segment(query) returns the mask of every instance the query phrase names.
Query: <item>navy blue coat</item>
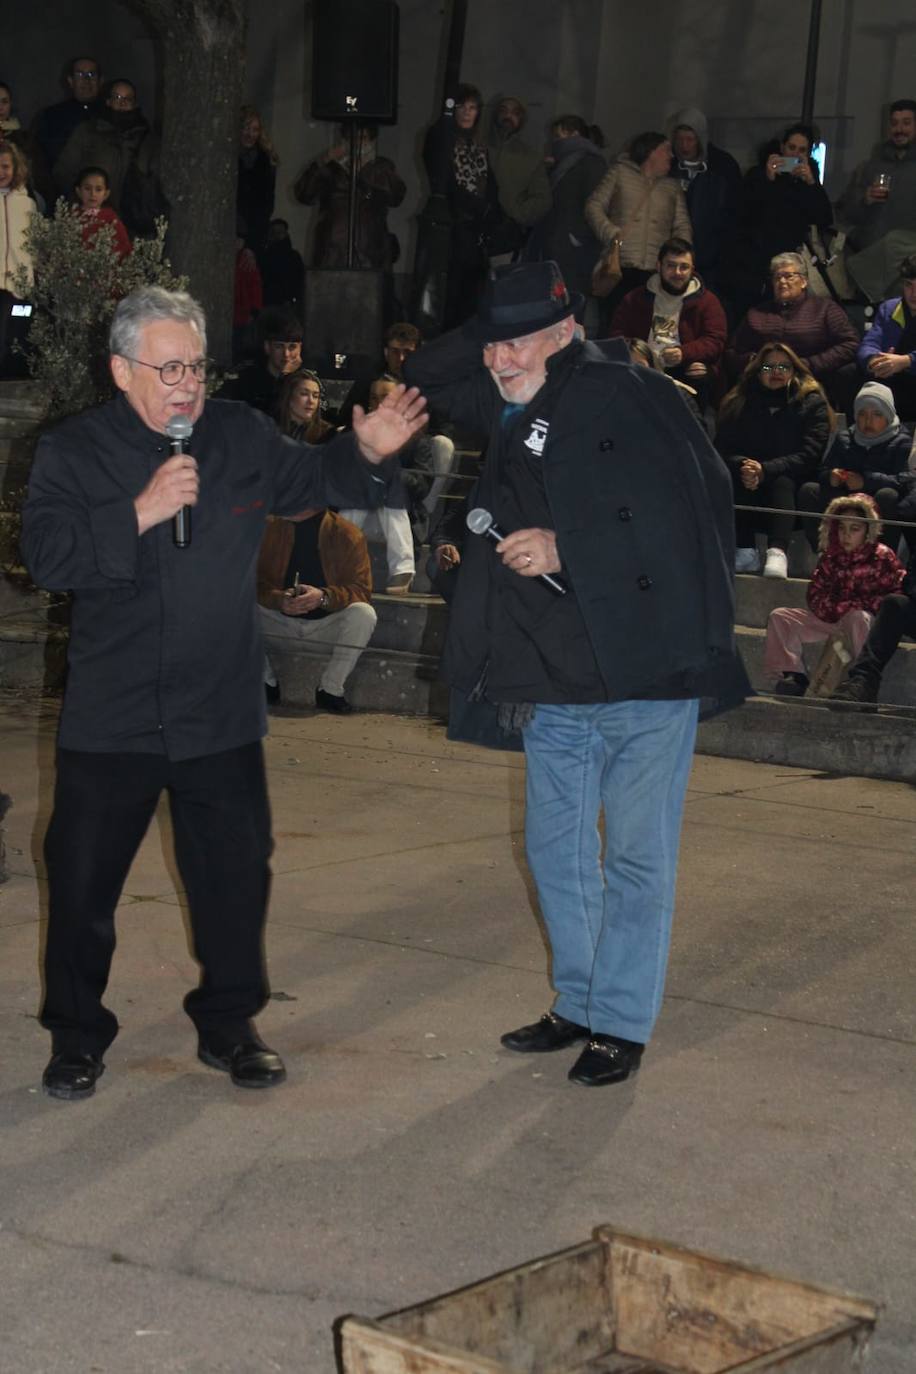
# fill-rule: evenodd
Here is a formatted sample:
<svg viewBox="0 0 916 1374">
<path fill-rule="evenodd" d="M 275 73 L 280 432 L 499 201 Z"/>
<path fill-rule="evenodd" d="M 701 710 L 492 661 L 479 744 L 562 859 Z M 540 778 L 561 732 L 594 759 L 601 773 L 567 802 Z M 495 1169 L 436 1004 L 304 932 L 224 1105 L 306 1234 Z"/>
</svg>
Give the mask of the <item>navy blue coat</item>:
<svg viewBox="0 0 916 1374">
<path fill-rule="evenodd" d="M 738 704 L 750 690 L 734 641 L 734 531 L 731 481 L 722 460 L 684 406 L 668 378 L 629 362 L 626 345 L 615 341 L 609 345 L 575 342 L 548 360 L 548 371 L 562 360 L 567 379 L 555 401 L 543 458 L 544 486 L 566 580 L 576 595 L 609 701 L 661 695 L 704 697 L 704 713 Z M 409 383 L 420 387 L 436 410 L 496 441 L 504 404 L 482 362 L 481 346 L 460 330 L 445 335 L 412 354 L 404 366 Z M 443 667 L 450 683 L 466 695 L 476 687 L 487 662 L 487 589 L 492 548 L 484 539 L 468 536 L 453 603 Z M 488 460 L 471 502 L 493 509 L 496 474 Z M 516 423 L 521 431 L 538 410 L 537 396 Z"/>
<path fill-rule="evenodd" d="M 251 743 L 266 733 L 262 680 L 263 654 L 255 595 L 257 562 L 268 513 L 291 515 L 309 507 L 382 505 L 400 470 L 394 459 L 372 469 L 361 457 L 353 436 L 341 436 L 318 448 L 281 436 L 273 422 L 240 402 L 208 400 L 187 447 L 200 466 L 200 496 L 193 513 L 193 541 L 187 549 L 175 548 L 170 520 L 139 534 L 134 500 L 169 454 L 166 436 L 150 429 L 122 395 L 116 400 L 63 421 L 39 440 L 23 512 L 22 555 L 38 586 L 73 592 L 68 677 L 59 737 L 62 747 L 91 752 L 165 752 L 171 760 L 194 758 Z"/>
</svg>

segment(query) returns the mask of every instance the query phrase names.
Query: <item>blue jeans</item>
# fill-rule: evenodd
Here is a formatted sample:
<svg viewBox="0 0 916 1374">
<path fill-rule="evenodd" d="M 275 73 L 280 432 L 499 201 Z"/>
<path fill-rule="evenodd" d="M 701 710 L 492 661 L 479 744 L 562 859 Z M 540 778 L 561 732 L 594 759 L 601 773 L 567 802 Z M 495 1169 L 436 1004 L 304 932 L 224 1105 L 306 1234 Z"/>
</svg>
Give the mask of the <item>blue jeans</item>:
<svg viewBox="0 0 916 1374">
<path fill-rule="evenodd" d="M 599 1032 L 643 1043 L 648 1041 L 661 1006 L 671 930 L 681 818 L 695 739 L 698 710 L 697 700 L 631 701 L 592 705 L 539 705 L 524 732 L 527 772 L 526 843 L 529 868 L 535 880 L 551 946 L 555 1013 Z M 603 807 L 606 839 L 602 858 L 598 822 Z"/>
</svg>

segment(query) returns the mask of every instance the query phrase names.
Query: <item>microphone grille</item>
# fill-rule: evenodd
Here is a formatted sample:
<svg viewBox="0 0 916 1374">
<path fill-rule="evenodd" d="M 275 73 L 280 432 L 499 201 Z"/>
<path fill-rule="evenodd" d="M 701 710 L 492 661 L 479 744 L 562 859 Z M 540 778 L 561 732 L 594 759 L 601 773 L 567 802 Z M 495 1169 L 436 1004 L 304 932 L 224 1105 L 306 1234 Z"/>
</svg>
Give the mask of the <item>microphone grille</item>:
<svg viewBox="0 0 916 1374">
<path fill-rule="evenodd" d="M 474 533 L 481 535 L 485 534 L 493 523 L 493 518 L 490 512 L 483 508 L 473 508 L 467 515 L 466 522 L 469 529 Z"/>
<path fill-rule="evenodd" d="M 179 440 L 184 440 L 190 437 L 193 431 L 193 427 L 187 416 L 180 414 L 176 414 L 169 419 L 166 425 L 166 433 L 170 439 Z"/>
</svg>

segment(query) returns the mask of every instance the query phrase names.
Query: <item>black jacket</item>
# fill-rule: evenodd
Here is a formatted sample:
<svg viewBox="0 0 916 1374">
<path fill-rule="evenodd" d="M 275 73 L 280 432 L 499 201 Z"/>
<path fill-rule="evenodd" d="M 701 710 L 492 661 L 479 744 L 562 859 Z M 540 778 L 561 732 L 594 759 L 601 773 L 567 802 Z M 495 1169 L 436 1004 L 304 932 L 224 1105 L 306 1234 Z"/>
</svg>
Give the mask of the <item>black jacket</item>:
<svg viewBox="0 0 916 1374">
<path fill-rule="evenodd" d="M 827 446 L 830 432 L 827 405 L 820 392 L 810 392 L 800 399 L 781 393 L 767 392 L 758 383 L 751 383 L 744 407 L 737 415 L 720 417 L 715 446 L 734 472 L 746 457 L 762 463 L 764 481 L 786 474 L 799 484 L 815 477 Z"/>
<path fill-rule="evenodd" d="M 256 148 L 239 155 L 236 201 L 237 216 L 242 222 L 242 234 L 248 247 L 258 253 L 265 244 L 270 220 L 273 213 L 275 196 L 276 168 L 269 156 L 261 147 Z"/>
<path fill-rule="evenodd" d="M 780 173 L 770 182 L 763 164 L 750 169 L 744 179 L 739 210 L 739 221 L 733 256 L 733 274 L 737 282 L 758 290 L 768 276 L 770 260 L 779 253 L 798 250 L 805 241 L 811 224 L 825 230 L 833 221 L 832 207 L 824 189 L 816 178 L 817 170 L 812 161 L 816 181 L 810 186 L 799 178 Z"/>
<path fill-rule="evenodd" d="M 549 175 L 552 199 L 551 209 L 534 227 L 523 255 L 526 261 L 553 260 L 558 263 L 569 290 L 590 294 L 592 270 L 603 249 L 585 219 L 585 203 L 607 171 L 608 165 L 602 151 L 584 137 L 578 136 L 557 141 L 559 156 Z"/>
<path fill-rule="evenodd" d="M 263 657 L 255 599 L 257 559 L 268 513 L 291 515 L 308 507 L 381 505 L 397 465 L 389 462 L 374 470 L 362 460 L 351 435 L 314 449 L 281 436 L 272 421 L 238 402 L 208 401 L 188 447 L 199 463 L 201 486 L 189 548 L 175 548 L 170 520 L 139 536 L 133 501 L 168 454 L 166 437 L 149 429 L 123 397 L 59 424 L 39 441 L 23 514 L 22 552 L 33 579 L 44 588 L 73 591 L 68 680 L 59 735 L 62 747 L 93 752 L 165 752 L 172 761 L 225 751 L 260 738 L 266 730 L 262 681 Z"/>
<path fill-rule="evenodd" d="M 542 459 L 544 488 L 566 580 L 577 599 L 609 701 L 664 694 L 712 698 L 711 709 L 737 704 L 749 689 L 734 643 L 733 533 L 732 490 L 724 466 L 666 378 L 629 362 L 625 344 L 601 348 L 576 342 L 548 360 L 548 371 L 561 366 L 569 372 L 555 398 Z M 426 344 L 404 363 L 408 383 L 419 386 L 436 408 L 478 432 L 490 433 L 489 454 L 498 453 L 503 402 L 481 360 L 481 346 L 458 330 Z M 452 610 L 444 663 L 447 679 L 467 695 L 478 683 L 488 660 L 487 603 L 495 556 L 490 542 L 468 535 Z M 492 459 L 488 459 L 471 502 L 493 510 L 496 480 Z M 515 424 L 522 441 L 538 415 L 537 395 Z"/>
<path fill-rule="evenodd" d="M 693 245 L 696 269 L 708 284 L 716 285 L 718 269 L 723 252 L 730 248 L 736 231 L 741 184 L 741 177 L 733 157 L 711 146 L 705 154 L 707 169 L 690 180 L 682 177 L 677 160 L 673 162 L 670 175 L 679 180 L 684 190 L 693 231 Z"/>
<path fill-rule="evenodd" d="M 820 473 L 821 487 L 832 495 L 841 494 L 830 486 L 829 475 L 832 469 L 844 469 L 861 475 L 864 480 L 863 491 L 873 496 L 881 489 L 891 489 L 901 495 L 910 493 L 914 474 L 909 473 L 908 465 L 912 439 L 910 432 L 903 428 L 885 442 L 868 447 L 856 441 L 857 428 L 853 425 L 838 434 L 825 455 Z"/>
</svg>

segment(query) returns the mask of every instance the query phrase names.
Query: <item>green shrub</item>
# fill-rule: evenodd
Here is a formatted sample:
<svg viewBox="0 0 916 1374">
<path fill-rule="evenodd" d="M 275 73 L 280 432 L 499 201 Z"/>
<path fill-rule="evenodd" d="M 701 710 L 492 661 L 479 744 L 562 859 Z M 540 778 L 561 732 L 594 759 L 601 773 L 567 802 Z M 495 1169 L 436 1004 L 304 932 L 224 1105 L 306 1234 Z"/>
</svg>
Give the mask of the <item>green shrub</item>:
<svg viewBox="0 0 916 1374">
<path fill-rule="evenodd" d="M 140 285 L 155 284 L 173 290 L 187 290 L 187 279 L 174 275 L 164 252 L 167 223 L 157 219 L 156 238 L 135 240 L 132 254 L 120 260 L 114 249 L 114 226 L 104 225 L 85 243 L 80 220 L 62 198 L 57 203 L 53 220 L 34 215 L 25 239 L 34 267 L 34 284 L 30 286 L 22 273 L 15 284 L 16 292 L 35 306 L 25 351 L 30 374 L 49 398 L 49 419 L 76 413 L 110 398 L 115 390 L 108 367 L 107 337 L 110 320 L 117 301 Z"/>
</svg>

